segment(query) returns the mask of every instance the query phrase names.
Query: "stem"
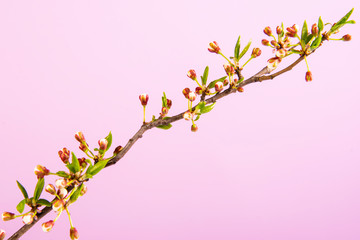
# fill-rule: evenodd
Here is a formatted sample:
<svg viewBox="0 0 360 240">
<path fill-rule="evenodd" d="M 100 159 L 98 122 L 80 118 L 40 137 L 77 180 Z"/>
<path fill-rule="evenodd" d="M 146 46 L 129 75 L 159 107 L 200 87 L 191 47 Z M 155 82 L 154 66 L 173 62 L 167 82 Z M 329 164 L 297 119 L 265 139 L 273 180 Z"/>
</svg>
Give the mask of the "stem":
<svg viewBox="0 0 360 240">
<path fill-rule="evenodd" d="M 224 56 L 222 52 L 219 52 L 220 55 L 226 59 L 229 63 L 229 64 L 233 66 L 233 63 L 225 56 Z"/>
<path fill-rule="evenodd" d="M 143 123 L 145 123 L 145 110 L 146 106 L 144 104 L 143 109 Z"/>
<path fill-rule="evenodd" d="M 304 59 L 307 67 L 307 71 L 311 71 L 309 69 L 309 67 L 306 56 L 304 56 Z"/>
<path fill-rule="evenodd" d="M 251 56 L 248 60 L 248 62 L 247 60 L 241 68 L 242 70 L 245 66 L 245 65 L 253 59 L 253 56 Z"/>
<path fill-rule="evenodd" d="M 67 213 L 69 219 L 70 227 L 73 228 L 73 225 L 70 213 L 69 212 L 67 207 L 65 207 L 65 209 Z"/>
</svg>

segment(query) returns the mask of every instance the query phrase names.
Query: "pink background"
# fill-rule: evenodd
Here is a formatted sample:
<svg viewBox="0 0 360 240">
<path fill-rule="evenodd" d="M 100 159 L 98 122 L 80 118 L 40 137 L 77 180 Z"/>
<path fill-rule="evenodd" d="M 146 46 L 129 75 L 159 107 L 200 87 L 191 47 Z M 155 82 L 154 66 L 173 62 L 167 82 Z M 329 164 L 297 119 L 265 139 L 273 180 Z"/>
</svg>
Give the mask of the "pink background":
<svg viewBox="0 0 360 240">
<path fill-rule="evenodd" d="M 292 71 L 274 80 L 248 86 L 244 93 L 232 95 L 218 102 L 214 110 L 198 120 L 199 132 L 191 133 L 189 122 L 179 120 L 169 132 L 157 129 L 147 132 L 144 136 L 117 165 L 101 172 L 89 185 L 88 193 L 70 208 L 75 226 L 79 229 L 81 239 L 165 240 L 202 239 L 290 240 L 317 239 L 360 239 L 360 190 L 359 183 L 360 137 L 359 24 L 344 27 L 339 36 L 349 33 L 354 37 L 351 42 L 328 42 L 308 59 L 314 78 L 313 82 L 307 84 L 304 79 L 306 67 L 303 62 Z M 22 182 L 31 193 L 36 181 L 33 169 L 39 163 L 54 171 L 64 169 L 56 151 L 66 146 L 80 157 L 81 153 L 73 136 L 76 131 L 83 131 L 90 146 L 97 147 L 97 140 L 106 136 L 111 129 L 114 137 L 114 145 L 124 145 L 141 125 L 143 111 L 137 96 L 146 91 L 150 96 L 147 112 L 147 120 L 160 112 L 162 91 L 166 91 L 173 104 L 170 115 L 184 111 L 187 104 L 181 92 L 184 87 L 196 87 L 186 76 L 186 72 L 193 67 L 199 75 L 208 64 L 210 68 L 209 78 L 214 79 L 224 76 L 223 58 L 207 52 L 207 44 L 216 39 L 226 56 L 232 55 L 237 36 L 241 34 L 243 47 L 250 38 L 254 47 L 262 47 L 262 57 L 250 62 L 244 73 L 247 78 L 264 66 L 272 54 L 270 48 L 260 46 L 260 42 L 265 36 L 262 31 L 265 26 L 277 27 L 283 20 L 285 25 L 301 24 L 306 18 L 310 26 L 321 15 L 324 21 L 334 23 L 354 6 L 353 19 L 359 22 L 360 5 L 357 0 L 323 1 L 304 0 L 300 3 L 285 1 L 121 1 L 78 1 L 0 1 L 0 69 L 1 89 L 0 102 L 1 112 L 0 124 L 1 140 L 0 211 L 16 211 L 15 206 L 21 199 L 21 194 L 16 185 L 16 180 Z M 21 239 L 55 240 L 69 239 L 69 223 L 64 213 L 50 233 L 43 233 L 39 223 Z M 0 223 L 0 229 L 6 229 L 8 237 L 22 225 L 21 219 Z M 41 223 L 54 218 L 56 214 L 50 213 Z"/>
</svg>

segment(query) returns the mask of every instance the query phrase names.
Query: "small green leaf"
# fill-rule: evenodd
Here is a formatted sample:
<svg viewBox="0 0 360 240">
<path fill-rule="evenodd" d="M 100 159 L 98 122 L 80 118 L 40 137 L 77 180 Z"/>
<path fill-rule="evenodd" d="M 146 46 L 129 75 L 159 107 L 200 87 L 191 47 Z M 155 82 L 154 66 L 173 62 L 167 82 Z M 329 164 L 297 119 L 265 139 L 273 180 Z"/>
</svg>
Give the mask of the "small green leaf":
<svg viewBox="0 0 360 240">
<path fill-rule="evenodd" d="M 70 203 L 72 203 L 76 201 L 80 195 L 84 185 L 82 184 L 81 183 L 80 187 L 77 188 L 73 193 L 70 198 Z"/>
<path fill-rule="evenodd" d="M 313 50 L 317 48 L 320 44 L 322 40 L 322 35 L 319 35 L 312 43 L 310 47 L 311 50 Z"/>
<path fill-rule="evenodd" d="M 354 9 L 354 8 L 350 10 L 347 14 L 331 27 L 330 32 L 332 33 L 339 29 L 340 28 L 344 25 L 345 25 L 348 19 L 351 15 Z"/>
<path fill-rule="evenodd" d="M 348 20 L 350 21 L 345 22 L 345 24 L 353 24 L 357 23 L 353 20 Z"/>
<path fill-rule="evenodd" d="M 251 44 L 251 40 L 250 40 L 243 50 L 241 52 L 239 58 L 240 59 L 244 56 L 249 49 Z"/>
<path fill-rule="evenodd" d="M 26 199 L 23 199 L 23 200 L 19 202 L 16 208 L 20 214 L 21 213 L 24 211 L 24 210 L 26 202 Z"/>
<path fill-rule="evenodd" d="M 36 201 L 38 200 L 43 190 L 45 181 L 44 178 L 40 178 L 37 183 L 34 191 L 34 195 L 33 197 L 35 200 Z"/>
<path fill-rule="evenodd" d="M 196 119 L 195 117 L 194 121 L 198 121 L 200 117 L 201 114 L 197 114 Z"/>
<path fill-rule="evenodd" d="M 285 33 L 284 32 L 284 24 L 282 23 L 281 25 L 282 31 L 280 35 L 279 36 L 281 39 L 283 37 Z"/>
<path fill-rule="evenodd" d="M 309 34 L 306 39 L 305 42 L 305 44 L 307 44 L 312 40 L 314 36 L 311 34 Z"/>
<path fill-rule="evenodd" d="M 108 144 L 106 150 L 107 152 L 110 147 L 111 147 L 112 143 L 112 135 L 111 130 L 106 138 L 105 136 L 105 138 L 108 142 Z"/>
<path fill-rule="evenodd" d="M 64 178 L 69 178 L 69 174 L 64 171 L 59 171 L 55 173 L 56 175 Z"/>
<path fill-rule="evenodd" d="M 206 86 L 207 79 L 208 77 L 209 68 L 207 65 L 204 71 L 203 76 L 201 76 L 203 86 Z"/>
<path fill-rule="evenodd" d="M 210 112 L 214 107 L 215 103 L 212 104 L 207 106 L 204 106 L 201 110 L 201 112 L 202 114 Z"/>
<path fill-rule="evenodd" d="M 69 170 L 71 173 L 75 173 L 76 172 L 72 164 L 68 163 L 70 164 L 67 164 L 66 166 Z"/>
<path fill-rule="evenodd" d="M 306 19 L 303 24 L 301 36 L 301 40 L 306 44 L 308 42 L 306 42 L 308 34 L 308 29 Z"/>
<path fill-rule="evenodd" d="M 236 61 L 239 61 L 240 45 L 240 37 L 239 35 L 234 51 L 234 57 Z"/>
<path fill-rule="evenodd" d="M 162 101 L 162 105 L 163 107 L 167 107 L 167 100 L 165 92 L 163 92 Z"/>
<path fill-rule="evenodd" d="M 167 130 L 171 128 L 173 126 L 170 124 L 166 125 L 162 125 L 156 126 L 157 128 Z"/>
<path fill-rule="evenodd" d="M 321 18 L 321 15 L 318 20 L 318 25 L 319 33 L 321 33 L 324 28 L 324 26 L 323 22 Z"/>
<path fill-rule="evenodd" d="M 216 83 L 220 81 L 220 82 L 224 82 L 224 80 L 228 77 L 226 76 L 223 77 L 218 79 L 211 82 L 210 83 L 208 86 L 209 89 L 214 88 Z"/>
<path fill-rule="evenodd" d="M 80 167 L 79 162 L 77 158 L 73 152 L 72 153 L 72 162 L 71 164 L 73 167 L 74 172 L 72 173 L 76 173 L 80 171 Z"/>
<path fill-rule="evenodd" d="M 198 110 L 200 110 L 201 113 L 201 108 L 202 110 L 205 106 L 205 102 L 204 101 L 200 101 L 202 102 L 199 102 L 197 106 L 195 108 L 195 112 Z"/>
<path fill-rule="evenodd" d="M 106 165 L 108 161 L 109 160 L 101 160 L 95 164 L 91 167 L 89 166 L 86 172 L 86 174 L 88 174 L 92 176 L 93 176 L 100 172 Z"/>
<path fill-rule="evenodd" d="M 28 195 L 26 190 L 23 186 L 18 180 L 17 183 L 17 184 L 23 195 L 25 199 L 28 198 Z"/>
<path fill-rule="evenodd" d="M 302 54 L 302 52 L 298 50 L 292 49 L 290 49 L 291 52 L 297 54 Z"/>
<path fill-rule="evenodd" d="M 37 202 L 37 204 L 44 206 L 51 207 L 52 206 L 51 202 L 47 201 L 49 200 L 43 199 L 39 199 Z"/>
</svg>

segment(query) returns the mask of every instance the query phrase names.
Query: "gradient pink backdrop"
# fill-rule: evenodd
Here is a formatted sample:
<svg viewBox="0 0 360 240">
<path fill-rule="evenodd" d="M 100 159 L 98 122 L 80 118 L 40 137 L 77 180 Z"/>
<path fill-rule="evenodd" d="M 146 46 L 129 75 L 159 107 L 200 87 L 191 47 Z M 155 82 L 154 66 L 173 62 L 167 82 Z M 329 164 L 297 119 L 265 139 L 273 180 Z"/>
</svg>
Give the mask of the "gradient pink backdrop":
<svg viewBox="0 0 360 240">
<path fill-rule="evenodd" d="M 313 82 L 305 83 L 305 63 L 300 64 L 292 71 L 274 80 L 248 86 L 243 94 L 236 94 L 219 101 L 212 112 L 203 116 L 198 123 L 199 131 L 195 134 L 190 131 L 190 123 L 185 121 L 176 122 L 170 131 L 156 129 L 149 131 L 117 165 L 105 170 L 88 184 L 89 192 L 70 208 L 81 239 L 165 240 L 222 239 L 268 240 L 339 239 L 353 240 L 360 239 L 360 134 L 359 25 L 345 26 L 341 34 L 351 33 L 353 41 L 327 43 L 308 59 L 314 78 Z M 22 197 L 15 180 L 19 180 L 31 190 L 36 182 L 32 169 L 39 163 L 55 171 L 63 166 L 56 152 L 65 146 L 81 155 L 73 136 L 76 131 L 83 131 L 90 146 L 96 147 L 98 140 L 112 130 L 115 145 L 124 145 L 141 125 L 142 111 L 138 98 L 139 93 L 147 92 L 150 96 L 146 118 L 159 114 L 163 90 L 174 102 L 169 115 L 185 110 L 187 104 L 181 92 L 184 87 L 194 88 L 194 83 L 185 76 L 190 67 L 201 73 L 206 65 L 210 66 L 210 78 L 214 79 L 223 76 L 223 59 L 207 52 L 207 44 L 216 39 L 226 55 L 231 55 L 238 35 L 242 35 L 242 45 L 252 38 L 254 47 L 261 47 L 260 41 L 266 36 L 261 32 L 265 26 L 275 27 L 283 21 L 286 25 L 301 24 L 306 18 L 310 26 L 321 15 L 324 21 L 335 22 L 354 6 L 353 19 L 359 22 L 360 5 L 357 0 L 331 1 L 192 1 L 48 1 L 0 1 L 0 71 L 1 87 L 0 104 L 1 110 L 0 127 L 1 139 L 0 212 L 13 211 Z M 68 219 L 64 213 L 51 232 L 43 233 L 39 223 L 21 239 L 55 240 L 69 239 Z M 264 66 L 267 60 L 272 54 L 269 48 L 262 47 L 263 55 L 250 63 L 243 73 L 248 77 Z M 21 219 L 0 223 L 0 229 L 6 229 L 8 237 L 22 225 Z M 50 213 L 42 222 L 52 219 L 56 214 Z"/>
</svg>

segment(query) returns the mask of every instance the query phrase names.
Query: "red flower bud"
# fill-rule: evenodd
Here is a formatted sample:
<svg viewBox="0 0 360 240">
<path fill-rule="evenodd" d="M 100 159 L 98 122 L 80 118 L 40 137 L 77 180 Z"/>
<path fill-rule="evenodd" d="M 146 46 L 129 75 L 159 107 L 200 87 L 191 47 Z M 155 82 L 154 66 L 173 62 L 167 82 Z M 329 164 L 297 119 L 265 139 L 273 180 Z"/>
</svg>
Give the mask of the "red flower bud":
<svg viewBox="0 0 360 240">
<path fill-rule="evenodd" d="M 79 149 L 83 151 L 83 152 L 87 152 L 88 150 L 88 145 L 85 141 L 85 144 L 81 143 L 80 144 Z"/>
<path fill-rule="evenodd" d="M 214 41 L 210 43 L 209 42 L 209 46 L 208 50 L 211 52 L 218 54 L 220 50 L 220 48 L 217 43 L 218 42 Z"/>
<path fill-rule="evenodd" d="M 265 28 L 263 31 L 266 35 L 271 36 L 272 34 L 271 28 L 268 26 L 266 27 Z"/>
<path fill-rule="evenodd" d="M 105 151 L 106 150 L 108 145 L 108 141 L 105 139 L 100 139 L 98 142 L 100 149 L 101 150 Z"/>
<path fill-rule="evenodd" d="M 195 124 L 194 123 L 191 127 L 191 131 L 194 132 L 196 132 L 198 129 L 197 125 Z"/>
<path fill-rule="evenodd" d="M 64 164 L 68 164 L 69 163 L 70 151 L 68 149 L 64 148 L 58 152 L 59 156 L 64 163 Z"/>
<path fill-rule="evenodd" d="M 40 165 L 37 165 L 34 170 L 34 172 L 38 179 L 42 178 L 50 173 L 50 172 L 47 168 Z"/>
<path fill-rule="evenodd" d="M 53 220 L 51 220 L 42 224 L 42 230 L 45 232 L 49 232 L 53 227 L 55 223 Z"/>
<path fill-rule="evenodd" d="M 190 91 L 188 95 L 188 99 L 192 102 L 196 99 L 196 94 L 194 92 Z"/>
<path fill-rule="evenodd" d="M 80 143 L 85 142 L 85 140 L 84 136 L 82 132 L 77 132 L 75 135 L 76 140 L 80 142 Z"/>
<path fill-rule="evenodd" d="M 49 184 L 45 187 L 45 191 L 51 194 L 51 195 L 55 195 L 56 194 L 56 190 L 54 186 L 55 185 Z"/>
<path fill-rule="evenodd" d="M 182 92 L 184 94 L 185 98 L 187 98 L 188 99 L 190 91 L 190 89 L 188 88 L 184 88 Z"/>
<path fill-rule="evenodd" d="M 230 76 L 234 74 L 235 72 L 234 67 L 228 63 L 227 63 L 223 65 L 225 71 L 228 76 Z"/>
<path fill-rule="evenodd" d="M 255 58 L 261 55 L 261 50 L 258 48 L 254 48 L 251 55 L 254 59 Z"/>
<path fill-rule="evenodd" d="M 272 42 L 270 42 L 272 46 L 277 47 L 279 47 L 279 45 L 277 41 L 273 40 L 270 41 Z"/>
<path fill-rule="evenodd" d="M 168 108 L 164 107 L 163 106 L 161 112 L 164 117 L 168 112 Z"/>
<path fill-rule="evenodd" d="M 113 153 L 116 155 L 119 153 L 120 153 L 120 151 L 124 148 L 121 146 L 117 146 L 114 151 Z"/>
<path fill-rule="evenodd" d="M 34 213 L 32 212 L 28 212 L 30 213 L 25 214 L 22 218 L 23 223 L 29 225 L 27 224 L 31 224 L 33 222 L 34 218 Z"/>
<path fill-rule="evenodd" d="M 269 46 L 270 45 L 268 40 L 264 39 L 261 41 L 262 45 L 267 46 Z"/>
<path fill-rule="evenodd" d="M 142 105 L 145 106 L 146 106 L 149 98 L 149 95 L 144 93 L 144 94 L 139 95 L 139 99 L 140 99 Z"/>
<path fill-rule="evenodd" d="M 195 80 L 196 78 L 196 74 L 195 70 L 192 69 L 188 71 L 187 74 L 187 75 L 190 79 Z"/>
<path fill-rule="evenodd" d="M 245 90 L 241 87 L 238 87 L 237 90 L 239 92 L 243 92 Z"/>
<path fill-rule="evenodd" d="M 352 38 L 352 36 L 348 34 L 347 34 L 343 36 L 342 39 L 344 41 L 350 41 Z"/>
<path fill-rule="evenodd" d="M 216 82 L 215 87 L 215 91 L 219 92 L 222 91 L 223 87 L 223 83 L 220 81 L 218 82 Z"/>
<path fill-rule="evenodd" d="M 312 81 L 312 75 L 311 71 L 307 71 L 305 77 L 306 82 Z"/>
<path fill-rule="evenodd" d="M 5 231 L 1 229 L 0 230 L 0 240 L 4 240 L 6 235 Z"/>
<path fill-rule="evenodd" d="M 85 168 L 87 165 L 86 158 L 84 157 L 80 158 L 78 158 L 79 164 L 81 167 Z"/>
<path fill-rule="evenodd" d="M 72 227 L 70 230 L 70 238 L 73 240 L 78 240 L 79 238 L 79 234 L 77 230 L 75 229 L 77 228 Z"/>
<path fill-rule="evenodd" d="M 168 99 L 167 100 L 167 105 L 168 109 L 170 109 L 172 105 L 172 100 Z"/>
<path fill-rule="evenodd" d="M 224 86 L 227 86 L 229 83 L 228 79 L 225 79 L 223 83 Z"/>
<path fill-rule="evenodd" d="M 283 32 L 282 28 L 279 26 L 277 26 L 276 29 L 276 33 L 279 35 Z"/>
<path fill-rule="evenodd" d="M 202 88 L 201 87 L 197 87 L 195 88 L 195 92 L 197 95 L 201 95 L 202 93 Z"/>
<path fill-rule="evenodd" d="M 319 30 L 316 23 L 315 23 L 312 25 L 311 32 L 314 36 L 318 35 L 319 31 Z"/>
<path fill-rule="evenodd" d="M 2 220 L 4 221 L 8 221 L 13 219 L 17 216 L 13 213 L 9 212 L 3 212 L 2 215 Z"/>
</svg>

